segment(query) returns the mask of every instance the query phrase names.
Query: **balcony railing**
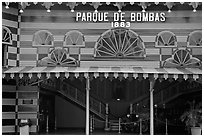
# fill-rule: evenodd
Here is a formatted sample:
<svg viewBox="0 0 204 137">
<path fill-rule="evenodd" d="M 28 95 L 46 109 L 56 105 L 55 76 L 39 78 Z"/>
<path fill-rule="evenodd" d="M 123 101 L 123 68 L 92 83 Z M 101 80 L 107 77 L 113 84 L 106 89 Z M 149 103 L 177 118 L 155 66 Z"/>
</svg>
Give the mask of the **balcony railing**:
<svg viewBox="0 0 204 137">
<path fill-rule="evenodd" d="M 47 88 L 51 90 L 54 90 L 64 96 L 76 103 L 84 107 L 87 107 L 85 106 L 86 102 L 86 96 L 85 92 L 87 91 L 82 91 L 75 87 L 67 83 L 63 82 L 61 82 L 61 84 L 58 88 L 55 81 L 49 79 L 41 83 L 41 86 L 45 88 Z M 90 111 L 97 115 L 103 119 L 105 119 L 106 109 L 106 104 L 103 102 L 91 96 L 90 97 L 90 103 L 89 101 L 90 107 Z"/>
</svg>

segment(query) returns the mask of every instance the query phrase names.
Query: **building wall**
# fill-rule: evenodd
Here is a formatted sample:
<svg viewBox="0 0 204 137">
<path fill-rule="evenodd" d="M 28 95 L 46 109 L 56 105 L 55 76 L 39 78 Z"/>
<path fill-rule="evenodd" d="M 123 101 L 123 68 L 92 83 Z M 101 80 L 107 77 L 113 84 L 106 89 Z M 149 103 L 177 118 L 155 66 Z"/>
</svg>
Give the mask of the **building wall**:
<svg viewBox="0 0 204 137">
<path fill-rule="evenodd" d="M 7 45 L 8 49 L 7 47 L 7 53 L 6 53 L 7 55 L 6 66 L 18 66 L 17 59 L 18 61 L 18 56 L 17 56 L 19 48 L 18 50 L 19 43 L 18 40 L 19 42 L 19 31 L 18 27 L 19 29 L 18 16 L 18 10 L 13 8 L 7 9 L 4 8 L 4 5 L 2 8 L 2 25 L 6 27 L 11 31 L 12 35 L 12 45 Z"/>
<path fill-rule="evenodd" d="M 188 34 L 195 30 L 201 30 L 202 25 L 201 24 L 202 15 L 200 11 L 194 13 L 191 11 L 174 11 L 171 13 L 166 12 L 166 23 L 131 23 L 130 29 L 134 31 L 141 36 L 144 42 L 146 50 L 146 55 L 147 55 L 145 59 L 115 60 L 98 60 L 93 57 L 94 51 L 94 47 L 97 40 L 102 33 L 111 28 L 110 22 L 101 23 L 97 22 L 96 23 L 90 22 L 76 22 L 75 20 L 76 12 L 72 13 L 68 11 L 64 10 L 54 10 L 53 9 L 51 13 L 47 13 L 46 10 L 25 10 L 21 17 L 20 30 L 21 34 L 20 39 L 20 52 L 19 59 L 20 61 L 19 66 L 37 66 L 37 61 L 47 56 L 49 49 L 42 47 L 40 48 L 32 47 L 32 41 L 33 35 L 36 31 L 41 30 L 47 30 L 51 32 L 54 36 L 54 46 L 62 47 L 64 35 L 71 30 L 78 30 L 84 34 L 85 38 L 85 48 L 80 48 L 79 51 L 72 48 L 70 50 L 71 54 L 80 54 L 80 67 L 99 66 L 131 66 L 144 67 L 157 68 L 162 66 L 164 60 L 170 57 L 176 48 L 155 48 L 155 38 L 158 33 L 165 30 L 168 30 L 176 34 L 178 42 L 178 47 L 182 47 L 186 48 L 187 43 L 186 43 Z M 188 48 L 194 56 L 201 59 L 201 47 L 198 48 Z M 110 10 L 109 14 L 112 12 Z"/>
<path fill-rule="evenodd" d="M 21 119 L 30 119 L 32 124 L 30 128 L 30 133 L 36 133 L 38 128 L 38 121 L 39 103 L 38 105 L 39 93 L 37 87 L 25 86 L 19 86 L 18 88 L 14 85 L 3 85 L 2 88 L 2 133 L 19 133 L 19 123 Z"/>
<path fill-rule="evenodd" d="M 16 112 L 17 111 L 16 108 L 17 103 L 16 98 L 16 86 L 14 85 L 3 85 L 2 88 L 2 131 L 3 135 L 5 133 L 15 133 L 18 121 L 15 119 L 17 119 Z"/>
</svg>

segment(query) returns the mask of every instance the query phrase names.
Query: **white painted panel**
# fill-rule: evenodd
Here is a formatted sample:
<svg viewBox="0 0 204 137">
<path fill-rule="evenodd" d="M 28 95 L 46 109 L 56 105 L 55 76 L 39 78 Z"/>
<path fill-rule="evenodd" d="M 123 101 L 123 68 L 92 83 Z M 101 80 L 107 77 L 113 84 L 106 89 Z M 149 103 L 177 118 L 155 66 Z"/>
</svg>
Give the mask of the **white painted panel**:
<svg viewBox="0 0 204 137">
<path fill-rule="evenodd" d="M 15 126 L 2 126 L 2 133 L 4 133 L 15 132 Z"/>
<path fill-rule="evenodd" d="M 2 119 L 15 119 L 16 117 L 16 116 L 15 112 L 2 112 Z"/>
<path fill-rule="evenodd" d="M 12 34 L 12 39 L 13 41 L 17 41 L 17 34 Z"/>
<path fill-rule="evenodd" d="M 143 41 L 146 42 L 155 42 L 155 37 L 157 36 L 140 36 Z"/>
<path fill-rule="evenodd" d="M 202 48 L 200 47 L 198 48 L 192 48 L 192 55 L 202 55 Z"/>
<path fill-rule="evenodd" d="M 36 66 L 36 61 L 20 61 L 19 64 L 19 66 Z"/>
<path fill-rule="evenodd" d="M 8 53 L 12 53 L 17 54 L 17 48 L 16 47 L 12 47 L 8 46 Z"/>
<path fill-rule="evenodd" d="M 86 55 L 93 55 L 94 53 L 94 48 L 81 48 L 81 54 Z"/>
<path fill-rule="evenodd" d="M 21 35 L 20 37 L 20 41 L 32 41 L 33 37 L 33 35 Z"/>
<path fill-rule="evenodd" d="M 2 105 L 15 105 L 16 103 L 16 99 L 2 99 Z"/>
<path fill-rule="evenodd" d="M 85 35 L 85 41 L 87 42 L 91 42 L 95 41 L 96 42 L 100 36 L 101 35 L 93 35 L 95 36 L 89 35 Z"/>
<path fill-rule="evenodd" d="M 16 92 L 16 86 L 8 85 L 2 85 L 2 92 Z"/>
<path fill-rule="evenodd" d="M 20 54 L 36 54 L 37 52 L 37 48 L 20 48 Z"/>
<path fill-rule="evenodd" d="M 29 132 L 37 132 L 37 126 L 36 125 L 32 125 L 29 129 Z M 19 127 L 18 129 L 18 133 L 20 131 Z"/>
<path fill-rule="evenodd" d="M 146 54 L 149 55 L 159 55 L 160 53 L 160 49 L 156 48 L 146 48 L 145 51 L 146 49 Z"/>
<path fill-rule="evenodd" d="M 189 36 L 175 36 L 177 37 L 177 41 L 180 42 L 187 42 L 187 37 Z"/>
<path fill-rule="evenodd" d="M 11 66 L 16 66 L 17 64 L 16 65 L 16 60 L 12 60 L 8 59 L 8 65 Z"/>
<path fill-rule="evenodd" d="M 124 67 L 140 67 L 155 68 L 159 68 L 159 63 L 160 65 L 159 61 L 81 61 L 80 64 L 81 67 L 92 67 L 90 66 L 94 67 L 92 66 L 97 67 L 117 67 L 115 66 L 119 67 L 123 66 Z"/>
<path fill-rule="evenodd" d="M 10 20 L 2 19 L 2 25 L 13 27 L 13 28 L 17 28 L 18 27 L 18 23 Z"/>
<path fill-rule="evenodd" d="M 53 38 L 54 36 L 54 41 L 64 41 L 64 35 L 54 35 Z"/>
<path fill-rule="evenodd" d="M 18 119 L 22 119 L 29 118 L 33 119 L 37 118 L 37 113 L 18 113 Z"/>
</svg>

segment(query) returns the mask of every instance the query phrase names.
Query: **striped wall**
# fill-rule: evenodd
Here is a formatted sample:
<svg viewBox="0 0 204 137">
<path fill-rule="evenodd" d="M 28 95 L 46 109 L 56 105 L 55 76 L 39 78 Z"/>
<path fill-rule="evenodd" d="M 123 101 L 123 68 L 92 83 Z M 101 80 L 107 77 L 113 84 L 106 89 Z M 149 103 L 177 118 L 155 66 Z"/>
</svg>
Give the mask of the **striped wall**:
<svg viewBox="0 0 204 137">
<path fill-rule="evenodd" d="M 17 107 L 16 90 L 16 86 L 10 85 L 2 85 L 2 134 L 4 134 L 15 133 L 17 128 L 18 123 L 17 116 Z"/>
<path fill-rule="evenodd" d="M 38 130 L 38 121 L 39 103 L 38 105 L 39 93 L 37 87 L 25 86 L 18 87 L 17 91 L 16 88 L 16 86 L 10 85 L 2 85 L 2 133 L 5 134 L 14 134 L 19 133 L 19 121 L 22 119 L 30 119 L 32 124 L 32 125 L 30 128 L 30 133 L 36 133 Z"/>
<path fill-rule="evenodd" d="M 16 98 L 17 98 L 17 117 L 18 120 L 23 119 L 29 119 L 31 120 L 30 133 L 36 133 L 38 130 L 38 120 L 39 104 L 38 105 L 39 96 L 38 87 L 36 86 L 22 86 L 18 87 Z M 17 132 L 19 132 L 19 128 L 18 127 Z"/>
<path fill-rule="evenodd" d="M 75 19 L 76 13 L 72 13 L 68 11 L 60 10 L 54 10 L 53 9 L 51 13 L 47 13 L 46 10 L 26 10 L 21 16 L 20 31 L 21 29 L 20 44 L 19 66 L 36 66 L 37 64 L 36 58 L 41 59 L 46 56 L 47 56 L 49 49 L 44 47 L 38 48 L 32 46 L 32 42 L 33 34 L 37 31 L 43 29 L 50 31 L 54 36 L 54 46 L 58 46 L 62 47 L 64 35 L 70 30 L 77 29 L 85 35 L 85 48 L 80 48 L 79 54 L 80 54 L 80 67 L 99 66 L 131 66 L 148 67 L 157 68 L 162 66 L 164 60 L 172 56 L 173 51 L 177 48 L 155 48 L 155 38 L 158 33 L 164 30 L 169 30 L 176 34 L 178 42 L 178 47 L 186 47 L 187 43 L 186 43 L 188 34 L 195 30 L 201 30 L 201 24 L 202 14 L 199 10 L 196 14 L 191 11 L 175 11 L 171 13 L 166 13 L 166 23 L 131 23 L 131 29 L 140 35 L 143 40 L 145 44 L 146 50 L 146 58 L 142 60 L 135 59 L 129 60 L 98 60 L 93 57 L 95 43 L 101 34 L 107 30 L 111 28 L 110 22 L 103 23 L 83 22 L 76 22 Z M 201 47 L 199 48 L 189 48 L 192 54 L 201 59 Z M 111 11 L 109 13 L 111 16 Z"/>
<path fill-rule="evenodd" d="M 12 35 L 12 45 L 7 45 L 6 52 L 8 53 L 4 53 L 7 55 L 5 55 L 7 59 L 6 60 L 5 66 L 18 66 L 17 59 L 18 61 L 17 53 L 18 55 L 18 48 L 19 44 L 18 39 L 19 39 L 18 34 L 19 36 L 18 15 L 18 10 L 13 8 L 7 9 L 6 10 L 4 6 L 2 8 L 2 25 L 6 27 L 11 31 Z"/>
</svg>

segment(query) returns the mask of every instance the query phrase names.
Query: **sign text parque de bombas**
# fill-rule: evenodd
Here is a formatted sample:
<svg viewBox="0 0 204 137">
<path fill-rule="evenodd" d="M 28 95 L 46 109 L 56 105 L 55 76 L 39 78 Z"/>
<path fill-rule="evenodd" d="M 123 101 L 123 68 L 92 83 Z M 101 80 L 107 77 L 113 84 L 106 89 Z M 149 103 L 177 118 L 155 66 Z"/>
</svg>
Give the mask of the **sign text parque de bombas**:
<svg viewBox="0 0 204 137">
<path fill-rule="evenodd" d="M 89 22 L 107 22 L 111 21 L 118 22 L 152 22 L 164 22 L 166 20 L 165 13 L 163 12 L 132 12 L 128 13 L 122 12 L 114 12 L 109 14 L 109 12 L 76 12 L 76 21 Z"/>
</svg>

